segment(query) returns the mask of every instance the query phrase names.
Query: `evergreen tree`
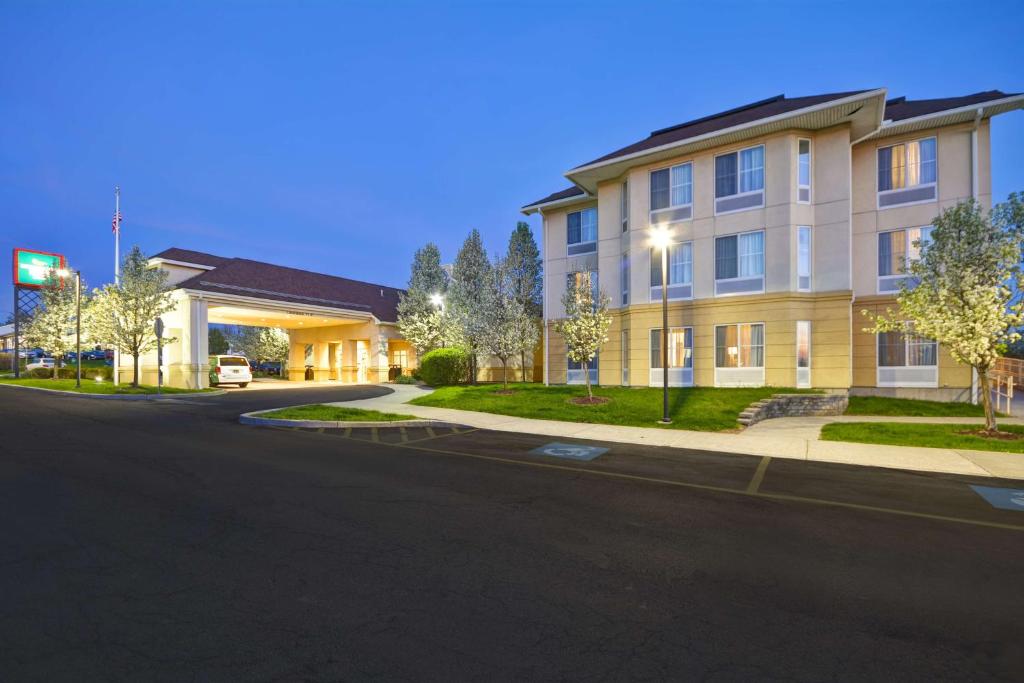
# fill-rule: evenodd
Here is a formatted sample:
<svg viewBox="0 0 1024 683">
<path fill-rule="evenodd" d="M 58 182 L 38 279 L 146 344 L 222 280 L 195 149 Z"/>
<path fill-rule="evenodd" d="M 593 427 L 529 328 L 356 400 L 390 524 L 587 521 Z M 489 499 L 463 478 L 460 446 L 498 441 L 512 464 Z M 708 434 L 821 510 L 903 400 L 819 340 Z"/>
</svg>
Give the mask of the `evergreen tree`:
<svg viewBox="0 0 1024 683">
<path fill-rule="evenodd" d="M 418 354 L 422 355 L 435 348 L 445 345 L 446 331 L 452 324 L 443 306 L 439 308 L 433 299 L 437 295 L 444 296 L 448 286 L 448 278 L 441 265 L 440 251 L 434 243 L 429 243 L 415 252 L 407 289 L 401 296 L 398 306 L 398 324 L 400 332 L 414 347 Z"/>
<path fill-rule="evenodd" d="M 210 327 L 208 333 L 208 351 L 210 355 L 221 355 L 227 353 L 229 348 L 228 341 L 223 332 L 218 328 Z"/>
<path fill-rule="evenodd" d="M 542 299 L 543 288 L 542 273 L 542 259 L 531 229 L 528 223 L 519 220 L 509 240 L 506 262 L 512 284 L 513 295 L 523 313 L 535 321 L 541 317 L 543 308 Z M 524 348 L 520 351 L 523 381 L 526 381 L 526 355 L 533 350 Z M 536 338 L 536 333 L 532 336 Z"/>
<path fill-rule="evenodd" d="M 459 326 L 467 350 L 470 356 L 471 383 L 477 383 L 478 355 L 482 349 L 482 342 L 485 336 L 487 323 L 486 308 L 488 296 L 486 287 L 491 269 L 479 232 L 475 228 L 466 239 L 456 258 L 449 287 L 448 304 L 452 316 Z"/>
</svg>

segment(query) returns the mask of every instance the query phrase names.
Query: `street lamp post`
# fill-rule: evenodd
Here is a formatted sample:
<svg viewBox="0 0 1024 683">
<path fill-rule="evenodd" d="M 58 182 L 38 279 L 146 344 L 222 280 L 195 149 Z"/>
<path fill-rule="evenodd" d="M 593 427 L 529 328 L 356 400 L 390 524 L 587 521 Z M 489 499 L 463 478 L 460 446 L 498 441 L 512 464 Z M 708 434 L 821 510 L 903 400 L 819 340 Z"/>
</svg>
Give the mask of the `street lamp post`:
<svg viewBox="0 0 1024 683">
<path fill-rule="evenodd" d="M 663 415 L 660 421 L 664 424 L 671 424 L 671 419 L 669 413 L 669 368 L 668 359 L 669 355 L 668 342 L 669 335 L 668 314 L 668 262 L 667 251 L 671 243 L 671 233 L 665 228 L 658 228 L 653 232 L 651 240 L 654 245 L 661 250 L 661 279 L 662 301 L 662 338 L 661 342 L 663 379 Z"/>
</svg>

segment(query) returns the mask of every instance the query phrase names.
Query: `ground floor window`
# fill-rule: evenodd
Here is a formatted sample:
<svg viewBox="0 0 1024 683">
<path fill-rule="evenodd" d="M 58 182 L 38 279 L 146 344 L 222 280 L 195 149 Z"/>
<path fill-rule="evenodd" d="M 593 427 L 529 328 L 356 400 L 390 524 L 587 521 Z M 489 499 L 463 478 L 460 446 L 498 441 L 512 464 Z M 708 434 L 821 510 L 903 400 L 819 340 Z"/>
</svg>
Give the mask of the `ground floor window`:
<svg viewBox="0 0 1024 683">
<path fill-rule="evenodd" d="M 624 386 L 628 386 L 630 381 L 629 376 L 629 331 L 624 329 L 621 333 L 621 365 L 622 371 L 621 384 Z"/>
<path fill-rule="evenodd" d="M 935 341 L 915 334 L 911 331 L 884 332 L 877 335 L 877 386 L 933 387 L 938 385 L 938 346 Z"/>
<path fill-rule="evenodd" d="M 586 380 L 583 372 L 582 363 L 568 360 L 567 381 L 568 384 L 585 384 Z M 597 384 L 598 376 L 598 370 L 599 354 L 595 354 L 594 358 L 587 362 L 587 369 L 590 379 L 590 384 Z"/>
<path fill-rule="evenodd" d="M 764 362 L 765 328 L 764 323 L 739 323 L 715 326 L 715 386 L 760 386 L 764 384 Z"/>
<path fill-rule="evenodd" d="M 404 349 L 391 351 L 391 359 L 390 364 L 393 366 L 398 366 L 404 368 L 408 367 L 408 351 Z"/>
<path fill-rule="evenodd" d="M 797 388 L 807 388 L 811 386 L 810 371 L 810 365 L 811 325 L 810 321 L 797 321 L 796 326 L 796 384 Z"/>
<path fill-rule="evenodd" d="M 693 384 L 692 364 L 693 360 L 693 329 L 689 327 L 669 328 L 668 337 L 668 348 L 669 386 L 689 386 Z M 649 386 L 662 386 L 664 380 L 662 343 L 663 333 L 661 328 L 650 329 L 650 369 Z"/>
</svg>

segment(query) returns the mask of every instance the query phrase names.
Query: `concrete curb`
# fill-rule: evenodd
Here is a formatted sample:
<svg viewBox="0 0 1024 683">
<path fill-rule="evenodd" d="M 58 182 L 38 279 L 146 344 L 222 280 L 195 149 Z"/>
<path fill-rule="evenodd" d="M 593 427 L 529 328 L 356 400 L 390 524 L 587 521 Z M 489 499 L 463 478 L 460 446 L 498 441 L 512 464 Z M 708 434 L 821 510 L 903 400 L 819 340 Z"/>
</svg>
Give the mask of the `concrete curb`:
<svg viewBox="0 0 1024 683">
<path fill-rule="evenodd" d="M 225 390 L 205 392 L 170 393 L 166 394 L 93 394 L 13 384 L 5 383 L 0 383 L 0 387 L 8 386 L 24 390 L 31 390 L 80 398 L 107 400 L 146 401 L 147 400 L 165 400 L 173 398 L 196 397 L 213 397 L 227 394 Z"/>
<path fill-rule="evenodd" d="M 260 411 L 254 411 L 240 415 L 239 420 L 240 424 L 254 426 L 270 426 L 335 429 L 340 428 L 393 427 L 399 426 L 408 427 L 441 427 L 450 425 L 450 422 L 430 419 L 414 419 L 394 421 L 335 421 L 313 420 L 298 420 L 260 417 L 261 414 L 278 411 L 287 408 L 274 408 Z"/>
</svg>

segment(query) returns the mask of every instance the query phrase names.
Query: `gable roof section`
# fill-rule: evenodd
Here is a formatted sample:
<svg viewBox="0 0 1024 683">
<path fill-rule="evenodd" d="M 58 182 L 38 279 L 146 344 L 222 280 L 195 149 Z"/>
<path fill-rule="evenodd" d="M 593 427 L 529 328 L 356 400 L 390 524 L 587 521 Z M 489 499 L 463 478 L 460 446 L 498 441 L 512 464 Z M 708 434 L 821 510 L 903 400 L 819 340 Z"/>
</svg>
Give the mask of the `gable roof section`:
<svg viewBox="0 0 1024 683">
<path fill-rule="evenodd" d="M 161 259 L 167 261 L 174 261 L 182 263 L 195 264 L 215 268 L 229 261 L 230 259 L 202 252 L 172 247 L 161 252 L 151 257 L 151 259 Z"/>
<path fill-rule="evenodd" d="M 879 128 L 863 140 L 903 134 L 931 128 L 973 122 L 1024 107 L 1024 94 L 1007 93 L 997 90 L 991 90 L 963 96 L 920 100 L 909 100 L 904 97 L 887 100 L 884 120 Z"/>
<path fill-rule="evenodd" d="M 884 117 L 886 121 L 896 122 L 911 118 L 983 103 L 1015 96 L 1020 94 L 1007 93 L 997 90 L 991 90 L 964 96 L 917 100 L 908 100 L 905 96 L 887 100 Z"/>
<path fill-rule="evenodd" d="M 573 186 L 554 193 L 522 207 L 522 211 L 527 212 L 549 206 L 570 203 L 585 199 L 589 196 L 584 190 L 577 186 Z"/>
<path fill-rule="evenodd" d="M 226 258 L 183 249 L 171 248 L 153 257 L 168 260 L 179 260 L 207 265 L 218 262 L 214 268 L 177 284 L 175 288 L 266 299 L 287 303 L 314 305 L 348 311 L 371 313 L 380 321 L 396 323 L 399 298 L 404 290 L 340 277 L 240 258 Z M 185 259 L 185 255 L 192 255 L 192 260 Z"/>
</svg>

